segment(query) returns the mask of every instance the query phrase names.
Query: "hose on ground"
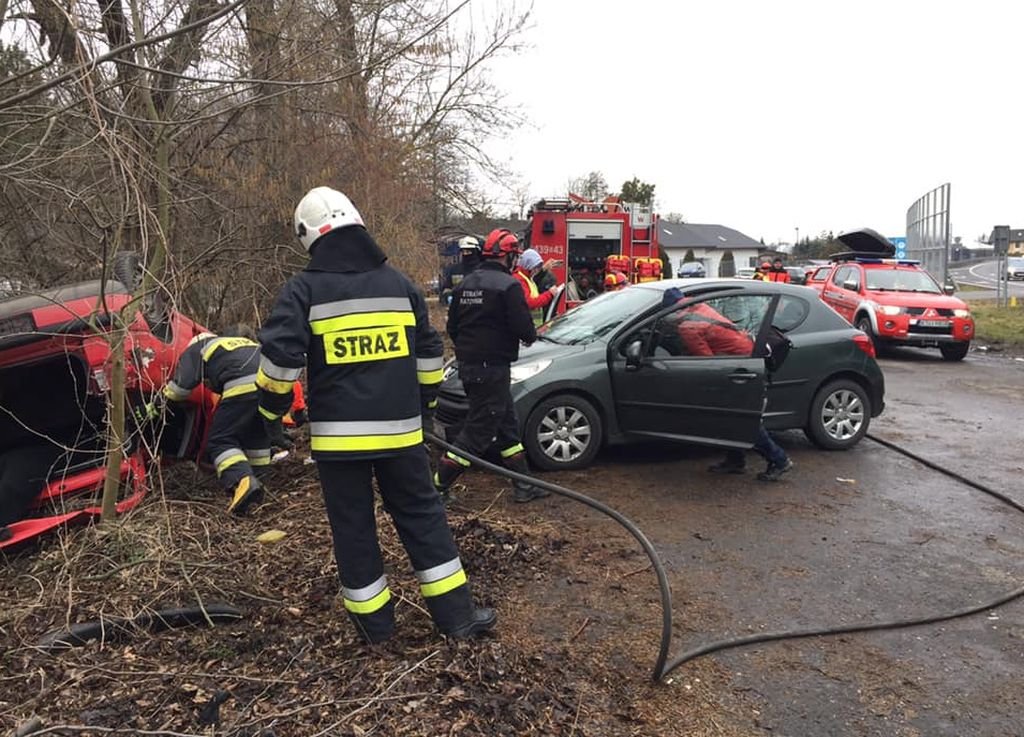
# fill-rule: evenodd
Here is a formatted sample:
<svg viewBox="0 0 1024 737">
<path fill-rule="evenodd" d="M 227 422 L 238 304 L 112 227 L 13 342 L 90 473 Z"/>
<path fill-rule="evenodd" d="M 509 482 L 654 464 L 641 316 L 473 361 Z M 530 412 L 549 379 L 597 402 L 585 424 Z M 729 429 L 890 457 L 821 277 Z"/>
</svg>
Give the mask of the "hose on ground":
<svg viewBox="0 0 1024 737">
<path fill-rule="evenodd" d="M 899 629 L 939 623 L 976 614 L 996 608 L 1024 596 L 1024 586 L 978 605 L 963 608 L 949 613 L 885 622 L 857 624 L 845 626 L 785 631 L 759 634 L 713 642 L 683 653 L 668 663 L 665 669 L 666 673 L 693 659 L 716 652 L 767 642 L 832 635 Z M 881 445 L 965 485 L 982 492 L 1024 513 L 1024 505 L 1003 494 L 932 461 L 928 460 L 889 441 L 868 433 L 867 438 Z"/>
<path fill-rule="evenodd" d="M 652 676 L 654 681 L 659 681 L 665 673 L 664 668 L 671 642 L 672 620 L 672 609 L 671 594 L 666 573 L 653 546 L 640 529 L 630 520 L 614 509 L 585 495 L 567 488 L 533 477 L 518 473 L 473 455 L 443 440 L 431 433 L 426 433 L 426 438 L 431 442 L 468 460 L 473 464 L 514 480 L 522 481 L 564 497 L 574 500 L 610 517 L 627 530 L 639 543 L 650 560 L 656 573 L 661 598 L 662 618 L 661 643 Z"/>
<path fill-rule="evenodd" d="M 582 503 L 610 517 L 627 529 L 640 544 L 651 561 L 656 572 L 661 593 L 662 619 L 662 634 L 658 657 L 652 675 L 654 681 L 658 682 L 675 669 L 690 661 L 709 654 L 764 643 L 825 636 L 900 629 L 939 623 L 976 614 L 999 607 L 1024 596 L 1024 586 L 983 603 L 936 615 L 898 620 L 826 627 L 789 630 L 730 638 L 709 643 L 687 651 L 669 661 L 667 657 L 671 641 L 672 614 L 671 609 L 671 595 L 666 574 L 651 543 L 635 524 L 615 510 L 583 494 L 540 479 L 517 473 L 472 455 L 427 432 L 426 436 L 429 441 L 466 459 L 472 463 L 506 477 L 528 483 Z M 986 494 L 1024 513 L 1024 505 L 1003 494 L 932 461 L 928 460 L 885 439 L 869 434 L 866 438 L 967 486 Z"/>
</svg>

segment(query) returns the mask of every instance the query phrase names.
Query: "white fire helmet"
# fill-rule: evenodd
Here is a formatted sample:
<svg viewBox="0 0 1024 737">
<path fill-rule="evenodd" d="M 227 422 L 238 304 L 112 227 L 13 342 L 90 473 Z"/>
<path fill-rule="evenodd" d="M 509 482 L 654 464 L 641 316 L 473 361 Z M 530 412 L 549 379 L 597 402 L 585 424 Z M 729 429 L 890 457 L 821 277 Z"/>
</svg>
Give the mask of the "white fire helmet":
<svg viewBox="0 0 1024 737">
<path fill-rule="evenodd" d="M 346 195 L 329 187 L 317 187 L 310 190 L 299 203 L 294 214 L 294 227 L 297 236 L 308 252 L 314 244 L 320 237 L 338 228 L 364 224 L 360 214 Z"/>
<path fill-rule="evenodd" d="M 191 346 L 201 342 L 207 339 L 216 337 L 215 333 L 207 332 L 201 332 L 193 337 L 189 342 L 187 346 Z"/>
<path fill-rule="evenodd" d="M 463 251 L 474 251 L 480 254 L 481 250 L 480 241 L 476 236 L 468 235 L 461 238 L 458 242 L 459 249 Z"/>
</svg>

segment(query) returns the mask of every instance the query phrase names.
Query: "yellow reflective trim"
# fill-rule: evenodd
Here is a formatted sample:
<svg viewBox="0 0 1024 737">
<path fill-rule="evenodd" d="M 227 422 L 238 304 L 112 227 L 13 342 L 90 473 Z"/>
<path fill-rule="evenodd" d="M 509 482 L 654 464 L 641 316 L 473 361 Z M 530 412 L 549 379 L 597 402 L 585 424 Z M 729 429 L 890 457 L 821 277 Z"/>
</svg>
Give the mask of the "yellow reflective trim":
<svg viewBox="0 0 1024 737">
<path fill-rule="evenodd" d="M 260 414 L 264 417 L 270 420 L 276 420 L 281 419 L 284 415 L 273 413 L 261 406 L 258 409 Z"/>
<path fill-rule="evenodd" d="M 501 458 L 508 458 L 516 454 L 524 451 L 524 448 L 522 444 L 517 444 L 500 452 Z"/>
<path fill-rule="evenodd" d="M 315 451 L 330 451 L 351 452 L 396 449 L 414 446 L 423 442 L 423 433 L 421 428 L 411 432 L 391 435 L 341 436 L 312 436 L 311 441 L 311 449 Z"/>
<path fill-rule="evenodd" d="M 439 384 L 443 379 L 443 369 L 436 369 L 438 370 L 424 371 L 417 371 L 418 382 L 421 384 Z"/>
<path fill-rule="evenodd" d="M 243 453 L 239 453 L 230 456 L 221 462 L 216 467 L 216 474 L 221 475 L 224 470 L 238 463 L 248 461 L 247 456 Z"/>
<path fill-rule="evenodd" d="M 371 327 L 392 326 L 415 326 L 415 314 L 408 311 L 390 311 L 386 312 L 372 312 L 352 314 L 310 321 L 311 330 L 314 335 L 321 335 L 331 332 Z"/>
<path fill-rule="evenodd" d="M 271 465 L 272 458 L 263 456 L 265 457 L 252 457 L 248 459 L 250 465 L 254 467 L 268 466 Z"/>
<path fill-rule="evenodd" d="M 223 349 L 229 351 L 242 347 L 249 346 L 257 346 L 258 344 L 246 338 L 236 337 L 226 337 L 215 339 L 209 343 L 202 355 L 203 360 L 207 361 L 217 349 Z"/>
<path fill-rule="evenodd" d="M 470 461 L 459 456 L 450 451 L 446 451 L 446 457 L 455 462 L 465 467 L 471 466 Z"/>
<path fill-rule="evenodd" d="M 438 404 L 438 399 L 435 398 L 427 403 L 427 407 L 431 409 L 437 408 Z"/>
<path fill-rule="evenodd" d="M 347 610 L 357 614 L 370 614 L 380 609 L 387 604 L 391 597 L 390 589 L 386 588 L 375 596 L 370 599 L 363 601 L 353 601 L 348 599 L 344 599 L 344 605 Z"/>
<path fill-rule="evenodd" d="M 458 587 L 467 583 L 467 577 L 464 570 L 460 570 L 440 580 L 429 583 L 421 584 L 421 592 L 424 597 L 435 597 L 445 594 Z"/>
<path fill-rule="evenodd" d="M 323 338 L 324 344 L 325 362 L 332 365 L 384 360 L 408 356 L 410 352 L 405 328 L 397 325 L 360 329 L 353 329 L 325 334 Z"/>
<path fill-rule="evenodd" d="M 249 383 L 225 389 L 221 396 L 222 399 L 224 399 L 252 392 L 256 391 L 257 387 L 255 383 Z"/>
<path fill-rule="evenodd" d="M 270 392 L 278 394 L 286 394 L 292 391 L 294 383 L 293 381 L 284 381 L 271 378 L 261 368 L 257 370 L 256 386 Z"/>
</svg>

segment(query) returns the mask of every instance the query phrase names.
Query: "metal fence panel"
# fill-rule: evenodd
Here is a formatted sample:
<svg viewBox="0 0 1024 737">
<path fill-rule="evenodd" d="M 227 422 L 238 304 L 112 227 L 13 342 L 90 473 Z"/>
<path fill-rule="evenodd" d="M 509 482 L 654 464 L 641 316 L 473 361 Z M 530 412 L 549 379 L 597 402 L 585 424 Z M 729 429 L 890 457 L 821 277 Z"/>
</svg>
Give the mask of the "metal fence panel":
<svg viewBox="0 0 1024 737">
<path fill-rule="evenodd" d="M 906 248 L 907 258 L 919 260 L 924 268 L 943 284 L 948 280 L 948 268 L 950 244 L 950 184 L 946 183 L 927 193 L 911 205 L 907 212 L 906 221 Z"/>
</svg>

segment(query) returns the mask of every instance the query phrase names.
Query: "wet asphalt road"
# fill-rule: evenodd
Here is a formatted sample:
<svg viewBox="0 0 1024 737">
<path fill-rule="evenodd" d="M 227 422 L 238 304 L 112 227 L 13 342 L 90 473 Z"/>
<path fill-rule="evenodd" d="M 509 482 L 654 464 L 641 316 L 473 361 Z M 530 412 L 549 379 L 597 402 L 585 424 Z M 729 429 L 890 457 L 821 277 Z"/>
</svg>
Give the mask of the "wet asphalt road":
<svg viewBox="0 0 1024 737">
<path fill-rule="evenodd" d="M 910 619 L 949 613 L 992 600 L 1024 586 L 1024 514 L 867 439 L 852 451 L 828 453 L 815 449 L 799 431 L 778 436 L 797 466 L 784 482 L 764 485 L 747 476 L 711 477 L 704 469 L 718 454 L 706 449 L 609 451 L 597 464 L 608 474 L 603 497 L 639 524 L 663 556 L 674 590 L 674 655 L 716 640 L 756 633 Z M 713 655 L 731 674 L 732 690 L 753 734 L 819 737 L 823 735 L 897 737 L 1019 737 L 1024 734 L 1024 599 L 984 614 L 920 627 L 760 645 Z M 904 349 L 881 359 L 887 382 L 887 408 L 870 432 L 1024 502 L 1024 361 L 972 353 L 962 364 L 943 361 L 937 351 Z M 677 687 L 689 677 L 685 665 L 673 673 Z"/>
<path fill-rule="evenodd" d="M 795 479 L 767 490 L 748 510 L 759 531 L 754 540 L 743 528 L 721 531 L 701 544 L 708 554 L 725 556 L 737 569 L 737 586 L 721 589 L 721 604 L 733 613 L 731 626 L 711 639 L 755 632 L 922 617 L 976 605 L 1024 585 L 1024 514 L 867 440 L 850 453 L 824 453 L 811 449 L 799 434 L 789 433 L 785 438 L 799 467 Z M 737 672 L 736 685 L 759 696 L 758 727 L 778 735 L 1024 735 L 1024 601 L 1018 600 L 988 614 L 910 629 L 787 642 L 724 654 L 721 661 Z M 904 350 L 882 360 L 887 382 L 887 408 L 870 432 L 1024 502 L 1024 361 L 972 356 L 963 363 L 943 362 L 937 352 Z"/>
</svg>

